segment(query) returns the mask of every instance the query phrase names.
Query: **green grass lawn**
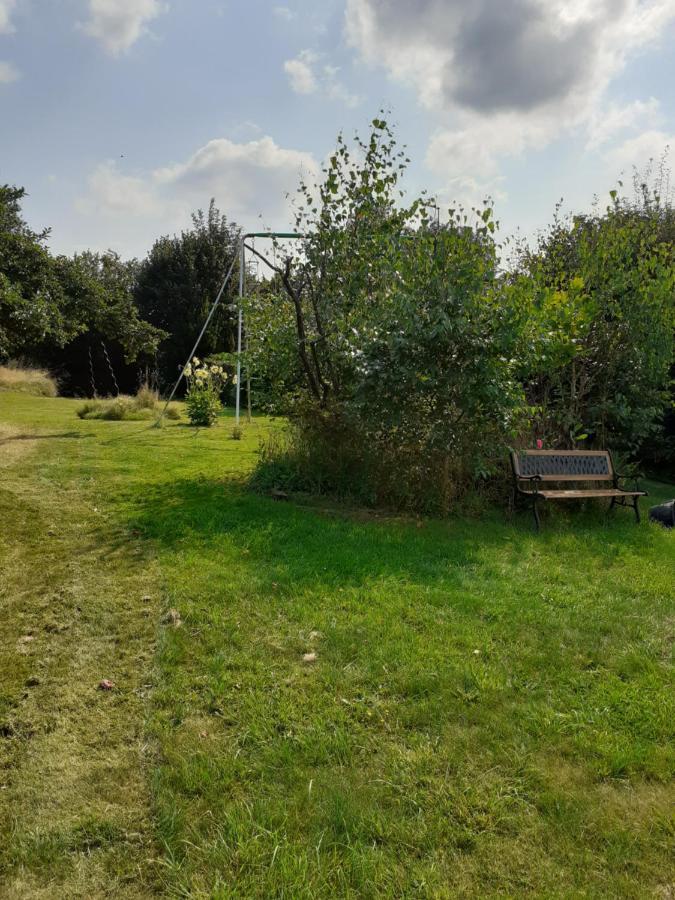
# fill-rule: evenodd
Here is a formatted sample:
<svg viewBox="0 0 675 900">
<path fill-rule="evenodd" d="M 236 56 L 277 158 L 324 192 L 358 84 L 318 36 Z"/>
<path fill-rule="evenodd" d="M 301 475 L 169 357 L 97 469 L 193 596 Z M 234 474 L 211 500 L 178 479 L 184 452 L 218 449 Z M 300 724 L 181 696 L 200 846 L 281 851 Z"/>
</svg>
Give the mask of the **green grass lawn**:
<svg viewBox="0 0 675 900">
<path fill-rule="evenodd" d="M 675 635 L 675 535 L 618 510 L 608 517 L 598 508 L 552 512 L 537 537 L 526 514 L 509 522 L 500 509 L 483 518 L 419 522 L 321 505 L 278 502 L 246 492 L 245 477 L 255 463 L 259 436 L 275 424 L 260 418 L 235 442 L 227 418 L 207 432 L 172 422 L 159 431 L 141 422 L 80 421 L 73 401 L 0 393 L 0 500 L 4 536 L 0 546 L 0 896 L 14 897 L 497 897 L 673 897 L 675 836 L 673 642 Z M 674 486 L 652 484 L 643 507 L 675 493 Z M 116 683 L 111 692 L 96 689 L 104 677 Z"/>
</svg>

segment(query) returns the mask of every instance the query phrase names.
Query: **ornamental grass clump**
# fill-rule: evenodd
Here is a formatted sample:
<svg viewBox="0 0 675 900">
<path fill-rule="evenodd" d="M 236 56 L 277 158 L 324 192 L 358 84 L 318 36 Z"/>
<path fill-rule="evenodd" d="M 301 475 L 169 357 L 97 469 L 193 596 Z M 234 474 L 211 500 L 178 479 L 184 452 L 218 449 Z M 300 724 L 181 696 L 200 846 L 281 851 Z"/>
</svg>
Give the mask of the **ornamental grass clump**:
<svg viewBox="0 0 675 900">
<path fill-rule="evenodd" d="M 186 400 L 187 412 L 191 425 L 201 427 L 209 427 L 214 424 L 222 407 L 221 395 L 228 382 L 228 375 L 221 365 L 209 365 L 195 357 L 186 367 L 184 372 L 188 385 Z M 236 384 L 236 376 L 232 376 L 232 383 Z"/>
</svg>

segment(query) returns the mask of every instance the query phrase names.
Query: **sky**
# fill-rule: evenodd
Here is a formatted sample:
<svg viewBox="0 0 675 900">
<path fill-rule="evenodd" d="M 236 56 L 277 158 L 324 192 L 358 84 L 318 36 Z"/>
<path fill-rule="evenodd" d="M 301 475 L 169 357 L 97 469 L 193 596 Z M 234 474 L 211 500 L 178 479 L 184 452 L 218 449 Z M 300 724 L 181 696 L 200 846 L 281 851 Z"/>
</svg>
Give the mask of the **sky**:
<svg viewBox="0 0 675 900">
<path fill-rule="evenodd" d="M 21 185 L 29 192 L 23 210 L 33 229 L 51 228 L 50 247 L 59 254 L 112 248 L 126 257 L 143 257 L 157 237 L 189 227 L 191 210 L 207 207 L 211 196 L 229 219 L 248 229 L 286 230 L 291 222 L 290 199 L 301 178 L 315 178 L 339 134 L 364 133 L 382 108 L 412 160 L 405 184 L 410 196 L 426 188 L 443 209 L 460 202 L 470 206 L 492 196 L 503 235 L 519 232 L 529 237 L 550 220 L 559 199 L 567 212 L 587 211 L 597 195 L 602 203 L 619 178 L 629 183 L 634 165 L 641 169 L 675 142 L 675 0 L 63 0 L 0 0 L 0 182 Z"/>
</svg>

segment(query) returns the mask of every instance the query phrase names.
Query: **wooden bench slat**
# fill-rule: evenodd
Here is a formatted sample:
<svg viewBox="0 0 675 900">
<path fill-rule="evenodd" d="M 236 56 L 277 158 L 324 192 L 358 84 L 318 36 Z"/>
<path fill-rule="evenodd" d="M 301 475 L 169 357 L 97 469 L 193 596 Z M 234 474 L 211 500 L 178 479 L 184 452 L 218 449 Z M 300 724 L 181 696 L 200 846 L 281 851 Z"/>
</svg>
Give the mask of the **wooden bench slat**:
<svg viewBox="0 0 675 900">
<path fill-rule="evenodd" d="M 547 499 L 576 499 L 588 497 L 608 497 L 631 496 L 644 496 L 646 492 L 638 491 L 625 491 L 618 489 L 608 489 L 554 490 L 547 489 L 536 492 L 538 496 Z M 525 493 L 535 494 L 535 492 L 526 490 Z"/>
</svg>

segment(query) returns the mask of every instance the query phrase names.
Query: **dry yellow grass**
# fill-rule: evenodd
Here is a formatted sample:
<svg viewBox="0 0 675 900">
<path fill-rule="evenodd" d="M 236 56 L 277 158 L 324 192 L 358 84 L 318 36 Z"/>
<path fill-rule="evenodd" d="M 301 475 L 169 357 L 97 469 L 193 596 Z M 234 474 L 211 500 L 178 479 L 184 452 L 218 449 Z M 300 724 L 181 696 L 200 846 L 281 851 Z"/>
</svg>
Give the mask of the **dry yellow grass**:
<svg viewBox="0 0 675 900">
<path fill-rule="evenodd" d="M 0 389 L 22 392 L 38 396 L 51 397 L 56 397 L 58 393 L 57 384 L 47 371 L 42 369 L 11 363 L 6 366 L 0 366 Z"/>
<path fill-rule="evenodd" d="M 53 429 L 48 432 L 4 424 L 0 428 L 0 512 L 17 529 L 0 541 L 0 643 L 3 649 L 0 671 L 0 898 L 122 898 L 136 900 L 154 895 L 156 886 L 148 771 L 151 753 L 144 730 L 160 592 L 157 568 L 152 553 L 111 518 L 103 495 L 96 491 L 93 477 L 80 473 L 87 433 Z M 97 689 L 104 677 L 115 683 L 110 692 Z M 14 397 L 10 402 L 39 404 L 39 400 Z"/>
</svg>

